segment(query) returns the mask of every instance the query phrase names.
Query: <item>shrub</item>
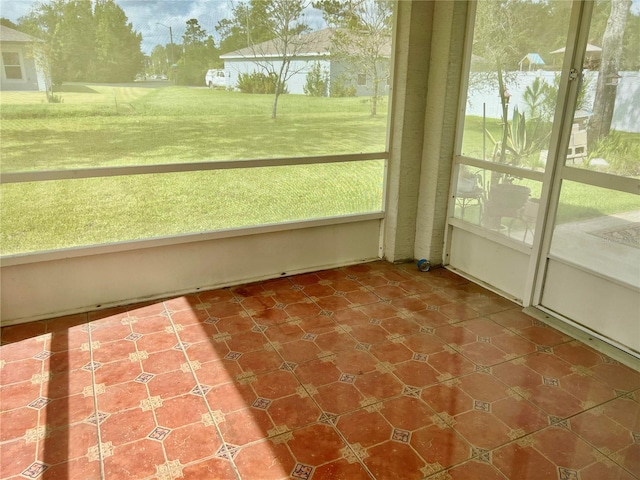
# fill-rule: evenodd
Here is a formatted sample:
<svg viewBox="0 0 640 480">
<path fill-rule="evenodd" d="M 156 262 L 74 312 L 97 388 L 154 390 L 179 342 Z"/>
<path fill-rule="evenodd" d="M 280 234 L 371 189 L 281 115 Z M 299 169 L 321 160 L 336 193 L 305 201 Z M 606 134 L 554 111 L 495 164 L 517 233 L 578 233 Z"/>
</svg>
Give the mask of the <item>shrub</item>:
<svg viewBox="0 0 640 480">
<path fill-rule="evenodd" d="M 329 77 L 326 70 L 323 71 L 319 62 L 315 62 L 306 77 L 306 82 L 303 88 L 304 94 L 316 97 L 322 97 L 327 96 L 328 91 Z"/>
<path fill-rule="evenodd" d="M 352 83 L 347 81 L 344 77 L 341 76 L 331 81 L 330 88 L 330 97 L 355 97 L 356 93 L 356 87 Z"/>
<path fill-rule="evenodd" d="M 624 136 L 617 132 L 612 131 L 609 135 L 600 140 L 590 149 L 588 157 L 590 163 L 595 158 L 604 158 L 609 165 L 607 172 L 624 176 L 636 176 L 640 175 L 640 143 Z"/>
<path fill-rule="evenodd" d="M 244 93 L 269 94 L 275 93 L 276 83 L 276 75 L 274 74 L 267 75 L 261 72 L 254 72 L 252 73 L 240 73 L 238 79 L 238 89 Z M 287 93 L 286 85 L 282 85 L 280 93 Z"/>
</svg>

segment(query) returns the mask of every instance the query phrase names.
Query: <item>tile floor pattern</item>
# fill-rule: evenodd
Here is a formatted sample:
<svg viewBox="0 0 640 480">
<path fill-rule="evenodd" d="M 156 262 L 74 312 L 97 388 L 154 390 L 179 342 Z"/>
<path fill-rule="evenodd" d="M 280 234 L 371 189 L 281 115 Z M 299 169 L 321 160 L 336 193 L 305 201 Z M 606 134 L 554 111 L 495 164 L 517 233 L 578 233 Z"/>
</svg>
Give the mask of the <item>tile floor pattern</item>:
<svg viewBox="0 0 640 480">
<path fill-rule="evenodd" d="M 421 274 L 413 265 L 398 266 L 377 262 L 196 294 L 154 303 L 3 328 L 0 362 L 0 462 L 2 478 L 145 479 L 411 479 L 624 480 L 640 477 L 640 374 L 521 313 L 517 306 L 443 269 Z"/>
</svg>

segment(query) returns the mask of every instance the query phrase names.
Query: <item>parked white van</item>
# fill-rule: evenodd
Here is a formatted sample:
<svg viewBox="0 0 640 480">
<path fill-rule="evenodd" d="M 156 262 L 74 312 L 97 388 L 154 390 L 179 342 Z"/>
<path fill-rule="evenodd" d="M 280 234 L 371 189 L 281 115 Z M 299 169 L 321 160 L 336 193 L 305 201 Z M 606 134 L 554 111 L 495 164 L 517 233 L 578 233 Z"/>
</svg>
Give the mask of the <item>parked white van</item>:
<svg viewBox="0 0 640 480">
<path fill-rule="evenodd" d="M 230 83 L 228 82 L 230 74 L 221 69 L 209 69 L 206 74 L 205 79 L 205 83 L 210 89 L 217 88 L 226 88 Z"/>
</svg>

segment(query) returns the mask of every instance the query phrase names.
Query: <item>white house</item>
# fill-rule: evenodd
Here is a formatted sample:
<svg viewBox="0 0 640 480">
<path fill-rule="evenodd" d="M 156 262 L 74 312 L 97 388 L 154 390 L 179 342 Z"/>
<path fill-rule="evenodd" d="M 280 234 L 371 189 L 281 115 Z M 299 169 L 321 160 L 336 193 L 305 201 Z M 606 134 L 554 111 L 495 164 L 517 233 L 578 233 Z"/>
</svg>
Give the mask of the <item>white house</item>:
<svg viewBox="0 0 640 480">
<path fill-rule="evenodd" d="M 299 36 L 298 40 L 287 49 L 288 55 L 292 57 L 289 70 L 292 74 L 286 83 L 288 93 L 295 94 L 303 94 L 307 76 L 314 64 L 319 63 L 322 71 L 329 75 L 329 83 L 341 81 L 348 85 L 353 85 L 356 90 L 356 96 L 366 96 L 372 94 L 372 80 L 363 72 L 358 72 L 346 65 L 343 59 L 332 58 L 331 49 L 333 30 L 328 28 Z M 225 70 L 230 77 L 230 86 L 237 87 L 239 74 L 250 74 L 254 72 L 278 71 L 282 63 L 285 51 L 280 40 L 274 39 L 219 56 L 225 63 Z M 384 57 L 390 58 L 391 50 L 391 39 L 385 47 L 383 53 Z M 380 93 L 388 94 L 388 86 L 385 81 Z"/>
<path fill-rule="evenodd" d="M 46 91 L 48 82 L 41 62 L 37 60 L 38 55 L 37 46 L 41 41 L 31 36 L 0 24 L 0 49 L 1 53 L 0 60 L 0 90 L 7 91 Z"/>
</svg>

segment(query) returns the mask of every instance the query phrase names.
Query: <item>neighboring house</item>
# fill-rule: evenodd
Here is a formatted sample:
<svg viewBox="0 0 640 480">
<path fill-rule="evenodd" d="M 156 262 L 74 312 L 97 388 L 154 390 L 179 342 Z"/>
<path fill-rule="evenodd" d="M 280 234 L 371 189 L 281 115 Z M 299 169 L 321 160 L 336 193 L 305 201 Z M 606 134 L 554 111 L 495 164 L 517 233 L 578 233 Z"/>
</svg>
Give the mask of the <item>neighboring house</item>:
<svg viewBox="0 0 640 480">
<path fill-rule="evenodd" d="M 37 45 L 42 41 L 31 36 L 5 26 L 0 25 L 0 91 L 46 91 L 48 83 L 46 75 L 41 63 L 36 60 L 38 53 Z"/>
<path fill-rule="evenodd" d="M 300 36 L 299 40 L 291 51 L 295 51 L 290 66 L 290 72 L 294 72 L 285 84 L 289 94 L 304 94 L 304 87 L 308 73 L 316 62 L 320 63 L 321 70 L 329 75 L 329 84 L 340 80 L 356 87 L 356 96 L 368 96 L 372 94 L 372 80 L 363 72 L 358 72 L 346 65 L 344 60 L 332 59 L 331 54 L 332 29 L 325 29 Z M 237 87 L 239 75 L 257 72 L 266 73 L 264 66 L 268 64 L 270 70 L 278 70 L 282 62 L 282 50 L 277 40 L 272 40 L 231 52 L 220 56 L 224 62 L 225 70 L 230 77 L 231 86 Z M 381 94 L 388 94 L 388 86 L 386 78 L 380 89 Z M 386 57 L 390 59 L 391 47 L 391 41 L 384 52 Z"/>
</svg>

